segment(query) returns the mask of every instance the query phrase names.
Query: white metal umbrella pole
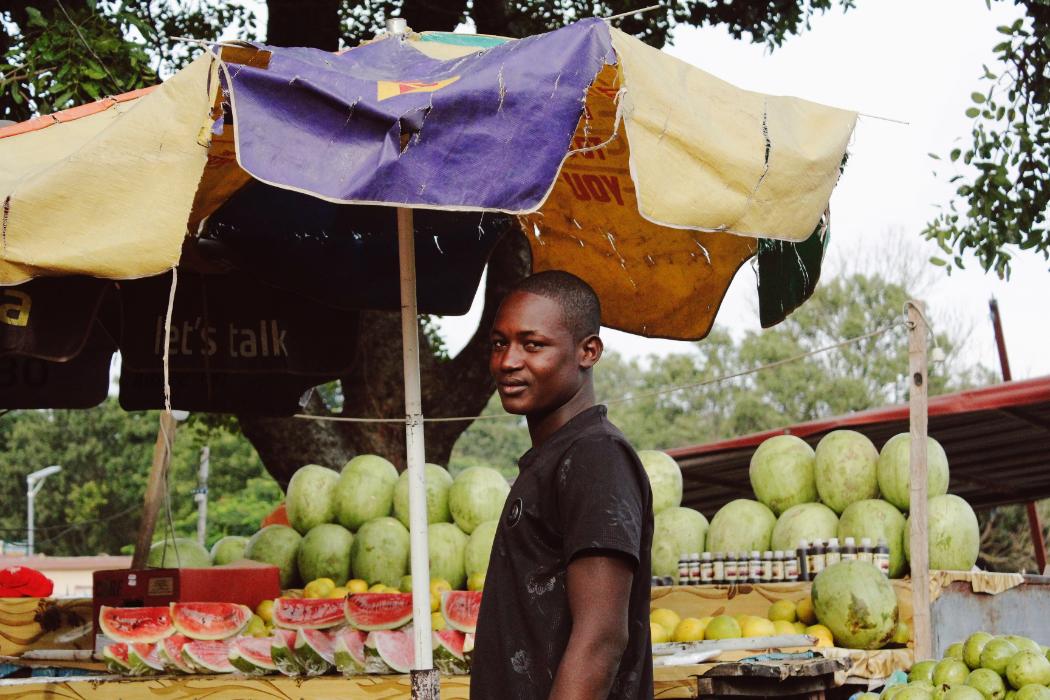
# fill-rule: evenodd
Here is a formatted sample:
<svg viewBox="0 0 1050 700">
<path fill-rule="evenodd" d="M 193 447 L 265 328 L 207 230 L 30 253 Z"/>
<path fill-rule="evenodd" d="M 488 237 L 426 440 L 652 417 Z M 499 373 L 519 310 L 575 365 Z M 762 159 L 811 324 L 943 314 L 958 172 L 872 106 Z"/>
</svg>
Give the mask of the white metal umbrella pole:
<svg viewBox="0 0 1050 700">
<path fill-rule="evenodd" d="M 407 469 L 409 476 L 409 510 L 414 632 L 414 664 L 412 674 L 412 698 L 420 700 L 439 699 L 439 676 L 433 665 L 429 570 L 428 535 L 425 477 L 424 430 L 421 399 L 419 351 L 419 332 L 416 296 L 416 272 L 414 248 L 413 213 L 411 209 L 399 208 L 397 212 L 400 270 L 406 430 Z"/>
</svg>

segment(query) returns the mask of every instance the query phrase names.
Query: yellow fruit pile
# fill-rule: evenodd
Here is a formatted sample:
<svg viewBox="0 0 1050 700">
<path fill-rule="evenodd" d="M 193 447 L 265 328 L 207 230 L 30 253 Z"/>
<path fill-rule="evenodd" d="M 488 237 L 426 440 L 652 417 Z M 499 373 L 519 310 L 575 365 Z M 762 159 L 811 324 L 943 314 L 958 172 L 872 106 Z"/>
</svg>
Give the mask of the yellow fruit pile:
<svg viewBox="0 0 1050 700">
<path fill-rule="evenodd" d="M 803 634 L 817 638 L 816 647 L 832 647 L 834 643 L 830 629 L 817 623 L 812 603 L 808 597 L 800 601 L 780 600 L 771 605 L 766 617 L 742 614 L 695 618 L 691 617 L 683 618 L 669 608 L 654 608 L 650 615 L 652 643 L 681 642 Z"/>
</svg>

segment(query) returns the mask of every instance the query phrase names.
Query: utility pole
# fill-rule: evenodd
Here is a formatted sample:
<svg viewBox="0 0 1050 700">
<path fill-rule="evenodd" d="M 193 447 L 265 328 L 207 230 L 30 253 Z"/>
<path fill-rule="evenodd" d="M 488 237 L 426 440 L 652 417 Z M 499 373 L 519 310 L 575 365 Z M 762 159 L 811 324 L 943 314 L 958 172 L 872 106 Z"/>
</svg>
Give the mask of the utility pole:
<svg viewBox="0 0 1050 700">
<path fill-rule="evenodd" d="M 197 539 L 200 545 L 205 547 L 206 539 L 208 492 L 208 486 L 210 451 L 208 445 L 201 448 L 198 487 L 194 492 L 194 499 L 198 505 Z"/>
<path fill-rule="evenodd" d="M 27 492 L 27 555 L 31 557 L 34 553 L 34 531 L 35 509 L 35 497 L 42 487 L 44 479 L 62 470 L 62 466 L 53 465 L 34 472 L 26 476 Z"/>
</svg>

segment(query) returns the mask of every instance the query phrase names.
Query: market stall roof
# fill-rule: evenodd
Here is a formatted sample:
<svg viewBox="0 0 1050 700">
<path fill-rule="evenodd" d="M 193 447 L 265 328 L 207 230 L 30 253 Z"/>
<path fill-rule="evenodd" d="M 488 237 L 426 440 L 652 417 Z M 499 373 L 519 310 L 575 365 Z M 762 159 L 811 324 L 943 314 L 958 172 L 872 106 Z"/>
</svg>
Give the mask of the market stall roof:
<svg viewBox="0 0 1050 700">
<path fill-rule="evenodd" d="M 929 400 L 929 435 L 940 441 L 947 454 L 951 472 L 950 491 L 964 498 L 977 510 L 999 505 L 1024 502 L 1050 497 L 1050 376 L 1028 380 L 1009 382 L 983 388 L 938 396 Z M 748 475 L 749 463 L 754 450 L 762 441 L 780 434 L 793 434 L 815 446 L 823 436 L 834 430 L 847 428 L 867 435 L 880 448 L 892 435 L 909 431 L 909 406 L 905 404 L 868 410 L 711 443 L 673 449 L 666 451 L 681 465 L 684 482 L 683 505 L 700 510 L 709 517 L 731 499 L 753 497 Z"/>
</svg>

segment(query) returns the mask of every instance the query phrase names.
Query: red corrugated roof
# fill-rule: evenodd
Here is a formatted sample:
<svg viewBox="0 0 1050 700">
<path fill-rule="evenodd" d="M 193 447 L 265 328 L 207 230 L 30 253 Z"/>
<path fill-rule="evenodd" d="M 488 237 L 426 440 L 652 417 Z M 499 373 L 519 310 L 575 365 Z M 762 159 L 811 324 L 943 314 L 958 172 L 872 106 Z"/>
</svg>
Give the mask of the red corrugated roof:
<svg viewBox="0 0 1050 700">
<path fill-rule="evenodd" d="M 155 85 L 129 92 L 107 97 L 97 101 L 52 113 L 0 128 L 0 138 L 31 132 L 46 128 L 59 123 L 64 123 L 104 111 L 120 103 L 137 99 L 151 92 L 159 86 Z"/>
<path fill-rule="evenodd" d="M 1050 376 L 1030 380 L 1010 382 L 931 398 L 928 406 L 929 433 L 945 447 L 951 471 L 950 491 L 966 498 L 977 509 L 1050 497 Z M 906 404 L 857 412 L 710 443 L 667 450 L 681 464 L 686 487 L 683 504 L 700 510 L 709 516 L 730 499 L 752 497 L 748 473 L 751 454 L 761 442 L 776 435 L 793 434 L 814 445 L 829 431 L 846 428 L 866 434 L 879 448 L 890 436 L 909 430 L 909 408 Z"/>
</svg>

